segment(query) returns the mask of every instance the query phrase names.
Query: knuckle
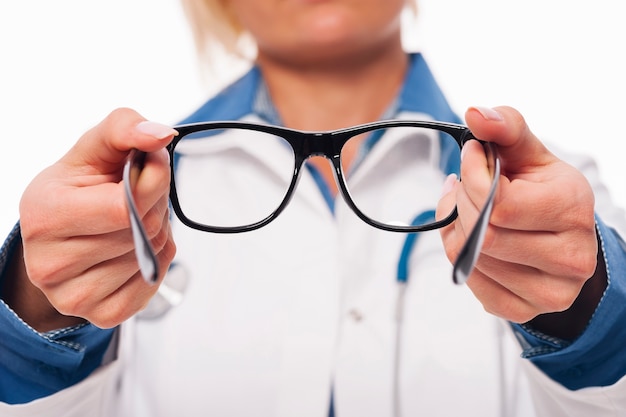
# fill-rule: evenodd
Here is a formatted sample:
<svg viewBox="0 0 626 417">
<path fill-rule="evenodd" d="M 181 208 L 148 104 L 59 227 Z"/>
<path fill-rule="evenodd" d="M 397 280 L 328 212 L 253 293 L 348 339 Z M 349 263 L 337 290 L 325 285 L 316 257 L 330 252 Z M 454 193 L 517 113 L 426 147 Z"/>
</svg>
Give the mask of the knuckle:
<svg viewBox="0 0 626 417">
<path fill-rule="evenodd" d="M 593 250 L 581 244 L 579 239 L 575 239 L 567 243 L 562 244 L 559 249 L 555 254 L 554 263 L 556 270 L 560 271 L 560 275 L 569 277 L 573 279 L 586 279 L 590 277 L 594 274 L 597 264 L 597 245 L 594 237 L 592 246 Z"/>
<path fill-rule="evenodd" d="M 159 214 L 157 210 L 151 209 L 143 218 L 142 220 L 146 233 L 150 239 L 158 239 L 158 235 L 163 232 L 163 217 Z"/>
<path fill-rule="evenodd" d="M 57 311 L 63 315 L 70 316 L 82 317 L 88 314 L 88 307 L 91 304 L 89 294 L 88 292 L 78 291 L 64 291 L 58 294 L 54 297 L 51 297 L 50 301 Z"/>
<path fill-rule="evenodd" d="M 101 314 L 88 317 L 89 322 L 95 326 L 101 329 L 108 329 L 113 328 L 119 325 L 128 318 L 121 314 L 112 314 L 115 312 L 109 311 L 105 314 Z"/>
<path fill-rule="evenodd" d="M 152 246 L 157 252 L 162 250 L 167 243 L 169 239 L 169 234 L 167 228 L 163 227 L 161 227 L 157 234 L 153 237 L 151 239 L 151 244 Z"/>
<path fill-rule="evenodd" d="M 129 318 L 136 312 L 128 306 L 121 303 L 116 299 L 104 303 L 99 306 L 98 307 L 89 318 L 90 322 L 96 326 L 103 329 L 107 329 L 115 327 L 122 323 Z"/>
<path fill-rule="evenodd" d="M 540 313 L 551 313 L 564 311 L 570 308 L 578 296 L 580 292 L 581 287 L 574 285 L 561 285 L 554 288 L 550 291 L 544 291 L 538 294 L 540 295 L 535 300 L 535 304 Z"/>
<path fill-rule="evenodd" d="M 151 240 L 152 246 L 154 248 L 158 251 L 161 251 L 172 237 L 171 229 L 170 224 L 170 214 L 168 209 L 165 209 L 165 213 L 161 216 L 161 224 L 157 233 Z"/>
<path fill-rule="evenodd" d="M 68 260 L 55 256 L 36 255 L 32 256 L 24 256 L 24 263 L 29 278 L 33 284 L 45 292 L 47 288 L 51 287 L 62 279 L 62 277 L 68 264 Z"/>
<path fill-rule="evenodd" d="M 96 127 L 95 127 L 90 130 L 91 134 L 107 137 L 110 142 L 123 144 L 128 142 L 129 134 L 132 135 L 133 133 L 132 127 L 144 119 L 141 115 L 132 109 L 124 107 L 120 107 L 110 112 Z"/>
<path fill-rule="evenodd" d="M 494 247 L 497 246 L 497 238 L 498 234 L 492 225 L 488 223 L 484 236 L 482 248 L 481 252 L 487 252 Z"/>
<path fill-rule="evenodd" d="M 488 304 L 483 304 L 483 308 L 487 313 L 514 323 L 524 323 L 535 317 L 538 313 L 524 305 L 520 303 L 513 303 L 509 300 L 505 300 L 504 302 L 500 301 L 496 301 Z"/>
<path fill-rule="evenodd" d="M 580 256 L 575 264 L 574 270 L 575 272 L 574 276 L 584 279 L 588 279 L 595 273 L 597 265 L 597 254 L 586 254 Z"/>
<path fill-rule="evenodd" d="M 102 302 L 94 312 L 93 317 L 89 320 L 96 326 L 102 328 L 112 328 L 119 325 L 144 308 L 158 289 L 158 285 L 147 285 L 139 273 L 135 273 L 126 283 L 123 287 L 113 293 Z"/>
<path fill-rule="evenodd" d="M 535 311 L 527 310 L 525 311 L 517 312 L 506 319 L 511 322 L 514 323 L 521 324 L 526 323 L 530 321 L 536 317 L 539 313 Z"/>
<path fill-rule="evenodd" d="M 125 308 L 120 308 L 116 309 L 110 308 L 106 310 L 106 314 L 102 314 L 96 319 L 98 320 L 96 326 L 100 328 L 107 329 L 113 328 L 119 325 L 130 318 L 130 317 L 137 312 L 127 307 Z"/>
<path fill-rule="evenodd" d="M 522 308 L 524 309 L 519 309 L 512 311 L 504 318 L 512 323 L 516 323 L 520 324 L 528 322 L 537 316 L 539 312 L 531 308 Z"/>
<path fill-rule="evenodd" d="M 520 214 L 518 205 L 514 204 L 510 204 L 505 201 L 497 201 L 491 214 L 490 223 L 497 225 L 504 225 L 511 224 L 514 219 L 518 218 Z"/>
<path fill-rule="evenodd" d="M 120 198 L 111 199 L 111 204 L 108 211 L 108 221 L 117 228 L 123 228 L 130 227 L 130 215 L 129 208 L 124 197 L 122 197 L 120 192 Z"/>
<path fill-rule="evenodd" d="M 47 194 L 39 194 L 39 199 L 24 195 L 20 203 L 20 232 L 23 242 L 28 243 L 34 243 L 44 240 L 49 239 L 55 235 L 58 230 L 58 225 L 61 221 L 59 218 L 63 216 L 64 210 L 60 207 L 53 206 L 55 199 Z M 54 213 L 53 217 L 45 213 Z M 48 204 L 47 208 L 44 204 Z"/>
<path fill-rule="evenodd" d="M 104 120 L 103 123 L 110 127 L 114 127 L 125 121 L 129 119 L 135 119 L 140 117 L 138 113 L 130 108 L 124 107 L 118 107 L 109 113 Z"/>
<path fill-rule="evenodd" d="M 176 244 L 174 243 L 173 239 L 169 238 L 168 239 L 166 243 L 162 249 L 160 253 L 160 256 L 164 256 L 163 257 L 165 261 L 168 265 L 172 262 L 176 254 L 177 250 Z"/>
</svg>

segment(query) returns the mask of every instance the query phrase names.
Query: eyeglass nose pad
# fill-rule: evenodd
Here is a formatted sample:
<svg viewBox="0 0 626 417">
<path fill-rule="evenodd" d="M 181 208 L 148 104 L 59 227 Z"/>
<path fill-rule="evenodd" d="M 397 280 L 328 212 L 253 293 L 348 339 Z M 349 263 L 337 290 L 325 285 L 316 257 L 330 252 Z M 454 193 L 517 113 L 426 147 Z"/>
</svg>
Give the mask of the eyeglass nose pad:
<svg viewBox="0 0 626 417">
<path fill-rule="evenodd" d="M 494 205 L 495 194 L 498 186 L 501 168 L 500 167 L 500 161 L 496 154 L 493 145 L 487 144 L 485 151 L 492 154 L 488 156 L 488 160 L 493 160 L 493 179 L 487 199 L 471 232 L 463 246 L 454 264 L 453 271 L 453 280 L 455 284 L 464 284 L 472 273 L 477 261 L 484 242 L 485 235 Z"/>
</svg>

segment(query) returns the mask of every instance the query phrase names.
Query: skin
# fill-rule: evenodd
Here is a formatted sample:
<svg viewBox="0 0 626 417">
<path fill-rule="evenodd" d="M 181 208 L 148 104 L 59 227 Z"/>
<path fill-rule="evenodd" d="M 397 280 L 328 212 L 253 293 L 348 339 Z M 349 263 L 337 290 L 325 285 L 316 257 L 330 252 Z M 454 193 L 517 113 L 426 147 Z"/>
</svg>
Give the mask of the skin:
<svg viewBox="0 0 626 417">
<path fill-rule="evenodd" d="M 582 174 L 550 153 L 530 130 L 521 115 L 512 108 L 501 107 L 494 109 L 471 108 L 465 115 L 468 126 L 478 138 L 497 143 L 503 171 L 484 245 L 475 270 L 467 284 L 488 312 L 516 323 L 528 322 L 537 329 L 552 335 L 571 340 L 582 332 L 598 303 L 606 287 L 606 272 L 595 234 L 594 197 L 591 188 Z M 482 147 L 475 142 L 463 152 L 461 176 L 464 184 L 457 182 L 440 202 L 438 210 L 446 213 L 457 203 L 459 211 L 459 220 L 440 231 L 449 259 L 455 259 L 475 221 L 486 197 L 491 181 Z"/>
<path fill-rule="evenodd" d="M 11 273 L 3 288 L 3 297 L 22 319 L 39 331 L 46 331 L 79 323 L 88 320 L 98 327 L 107 328 L 116 326 L 144 307 L 158 288 L 144 283 L 137 267 L 121 180 L 122 169 L 127 153 L 135 147 L 152 153 L 138 183 L 135 196 L 142 219 L 162 267 L 166 269 L 176 253 L 168 218 L 169 167 L 167 154 L 163 149 L 175 131 L 165 126 L 138 126 L 145 119 L 130 109 L 120 109 L 111 113 L 105 120 L 82 136 L 71 150 L 55 164 L 41 172 L 25 190 L 20 205 L 22 244 L 10 263 Z"/>
<path fill-rule="evenodd" d="M 400 14 L 404 6 L 404 0 L 291 0 L 229 0 L 231 11 L 258 41 L 258 61 L 275 104 L 285 126 L 307 130 L 325 130 L 339 128 L 377 120 L 398 93 L 404 79 L 408 62 L 401 43 L 400 30 Z M 331 167 L 323 157 L 310 160 L 326 179 L 335 195 L 337 190 Z M 344 149 L 344 164 L 350 165 L 349 155 L 354 155 L 355 149 Z"/>
<path fill-rule="evenodd" d="M 168 174 L 167 156 L 162 149 L 175 133 L 164 125 L 139 123 L 145 119 L 130 109 L 118 109 L 84 135 L 62 159 L 38 175 L 25 191 L 20 205 L 22 244 L 10 265 L 12 272 L 3 287 L 5 301 L 30 325 L 42 332 L 87 320 L 100 327 L 116 326 L 144 307 L 158 287 L 145 284 L 138 274 L 120 178 L 125 157 L 133 146 L 151 153 L 136 190 L 136 201 L 164 272 L 176 253 L 167 214 Z M 593 219 L 593 195 L 590 187 L 579 172 L 554 157 L 529 130 L 520 113 L 505 107 L 495 110 L 475 108 L 466 113 L 467 124 L 478 137 L 497 143 L 504 170 L 486 243 L 476 269 L 467 284 L 489 312 L 517 323 L 532 320 L 540 330 L 562 331 L 567 326 L 569 336 L 578 334 L 588 321 L 607 282 L 601 267 L 596 272 L 598 250 Z M 382 114 L 398 92 L 406 73 L 407 59 L 401 45 L 399 15 L 404 2 L 397 0 L 230 0 L 232 11 L 259 43 L 258 62 L 284 124 L 294 128 L 324 130 L 375 120 Z M 438 207 L 444 211 L 458 203 L 460 218 L 441 233 L 449 259 L 455 259 L 486 195 L 490 180 L 481 148 L 470 145 L 464 155 L 462 183 L 453 183 Z M 313 160 L 331 181 L 326 160 Z"/>
</svg>

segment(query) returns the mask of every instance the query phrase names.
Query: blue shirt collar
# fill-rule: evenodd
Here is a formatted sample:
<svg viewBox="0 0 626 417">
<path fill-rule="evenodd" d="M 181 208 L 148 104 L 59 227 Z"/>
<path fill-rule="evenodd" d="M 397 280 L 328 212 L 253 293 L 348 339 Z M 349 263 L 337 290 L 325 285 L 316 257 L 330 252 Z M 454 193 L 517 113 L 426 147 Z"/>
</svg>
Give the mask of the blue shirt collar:
<svg viewBox="0 0 626 417">
<path fill-rule="evenodd" d="M 269 123 L 280 124 L 280 119 L 276 110 L 273 105 L 258 66 L 253 66 L 245 75 L 226 88 L 219 94 L 208 101 L 180 123 L 190 123 L 214 120 L 235 120 L 252 113 L 256 114 Z M 399 112 L 406 111 L 424 113 L 436 120 L 452 122 L 460 122 L 458 116 L 452 111 L 422 55 L 418 53 L 409 54 L 410 64 L 403 87 L 392 108 L 392 112 L 384 115 L 392 117 Z"/>
<path fill-rule="evenodd" d="M 420 53 L 409 54 L 409 70 L 404 81 L 402 90 L 380 119 L 389 119 L 404 111 L 416 113 L 423 113 L 429 115 L 435 120 L 459 123 L 459 119 L 449 106 L 446 100 L 426 62 Z M 272 102 L 267 86 L 260 75 L 257 80 L 258 84 L 253 102 L 252 111 L 268 123 L 281 125 L 280 117 Z M 261 72 L 257 70 L 257 76 Z"/>
</svg>

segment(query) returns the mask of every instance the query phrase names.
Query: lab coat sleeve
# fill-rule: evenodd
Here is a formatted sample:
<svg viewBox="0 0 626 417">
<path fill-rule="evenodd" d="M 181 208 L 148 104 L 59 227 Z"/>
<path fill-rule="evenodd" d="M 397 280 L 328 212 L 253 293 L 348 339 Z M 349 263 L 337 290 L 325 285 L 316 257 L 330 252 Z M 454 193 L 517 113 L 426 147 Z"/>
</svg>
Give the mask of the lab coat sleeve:
<svg viewBox="0 0 626 417">
<path fill-rule="evenodd" d="M 106 417 L 117 414 L 111 414 L 110 409 L 115 393 L 115 381 L 118 377 L 120 364 L 116 360 L 93 372 L 89 377 L 78 383 L 57 393 L 23 404 L 10 405 L 5 403 L 0 403 L 0 416 L 7 417 L 30 417 L 34 416 L 47 417 Z"/>
<path fill-rule="evenodd" d="M 577 390 L 569 390 L 548 377 L 530 362 L 526 361 L 523 365 L 531 381 L 530 390 L 538 416 L 563 417 L 614 417 L 624 415 L 626 408 L 626 376 L 622 378 L 614 384 L 606 387 L 590 387 Z"/>
</svg>

